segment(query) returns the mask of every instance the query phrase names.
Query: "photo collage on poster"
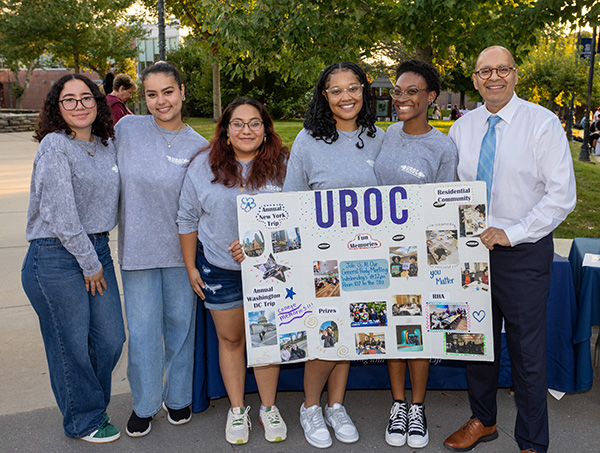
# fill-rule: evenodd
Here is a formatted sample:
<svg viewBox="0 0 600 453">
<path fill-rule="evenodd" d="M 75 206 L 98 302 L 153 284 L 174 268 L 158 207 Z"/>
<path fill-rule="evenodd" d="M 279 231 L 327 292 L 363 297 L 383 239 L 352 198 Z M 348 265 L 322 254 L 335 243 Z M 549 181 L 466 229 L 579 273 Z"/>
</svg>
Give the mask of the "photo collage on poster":
<svg viewBox="0 0 600 453">
<path fill-rule="evenodd" d="M 479 235 L 486 227 L 486 206 L 477 200 L 485 199 L 485 185 L 476 183 L 370 188 L 252 195 L 240 195 L 238 212 L 240 237 L 246 258 L 242 265 L 249 366 L 322 358 L 330 360 L 357 360 L 381 358 L 436 358 L 493 361 L 488 263 L 490 254 L 479 241 Z"/>
</svg>

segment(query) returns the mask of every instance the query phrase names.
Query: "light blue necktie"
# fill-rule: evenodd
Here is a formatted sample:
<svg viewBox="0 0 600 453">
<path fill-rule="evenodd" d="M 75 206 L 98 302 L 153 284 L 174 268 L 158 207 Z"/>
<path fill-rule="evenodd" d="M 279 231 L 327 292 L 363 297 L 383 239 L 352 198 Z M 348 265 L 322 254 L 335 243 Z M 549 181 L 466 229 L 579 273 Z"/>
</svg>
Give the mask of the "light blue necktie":
<svg viewBox="0 0 600 453">
<path fill-rule="evenodd" d="M 501 117 L 494 115 L 488 118 L 488 129 L 483 139 L 480 152 L 476 180 L 487 182 L 487 205 L 489 210 L 493 178 L 494 161 L 496 145 L 496 135 L 495 128 Z"/>
</svg>

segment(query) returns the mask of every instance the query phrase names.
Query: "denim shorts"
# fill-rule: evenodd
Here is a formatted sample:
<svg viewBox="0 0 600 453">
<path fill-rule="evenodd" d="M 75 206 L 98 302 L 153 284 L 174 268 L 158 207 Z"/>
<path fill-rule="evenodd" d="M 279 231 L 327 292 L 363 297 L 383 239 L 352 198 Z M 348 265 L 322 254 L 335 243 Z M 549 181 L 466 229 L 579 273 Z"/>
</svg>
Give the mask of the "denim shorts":
<svg viewBox="0 0 600 453">
<path fill-rule="evenodd" d="M 228 310 L 241 307 L 243 306 L 243 300 L 241 271 L 224 269 L 213 265 L 208 262 L 204 254 L 203 245 L 199 241 L 196 259 L 196 265 L 205 284 L 204 293 L 205 296 L 204 305 L 208 310 Z"/>
</svg>

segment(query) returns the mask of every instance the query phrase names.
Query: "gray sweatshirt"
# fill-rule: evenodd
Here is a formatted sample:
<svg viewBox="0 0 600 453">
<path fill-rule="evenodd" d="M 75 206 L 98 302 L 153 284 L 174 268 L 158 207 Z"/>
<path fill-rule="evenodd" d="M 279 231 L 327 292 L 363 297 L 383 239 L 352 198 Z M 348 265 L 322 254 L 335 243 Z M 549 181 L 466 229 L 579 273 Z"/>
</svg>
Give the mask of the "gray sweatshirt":
<svg viewBox="0 0 600 453">
<path fill-rule="evenodd" d="M 376 135 L 373 139 L 363 133 L 361 137 L 365 146 L 361 150 L 355 146 L 358 134 L 339 131 L 339 138 L 331 144 L 313 138 L 308 130 L 304 129 L 298 134 L 293 144 L 287 170 L 283 191 L 302 191 L 332 189 L 348 187 L 358 187 L 377 186 L 377 181 L 374 171 L 374 164 L 381 147 L 385 133 L 378 127 Z"/>
<path fill-rule="evenodd" d="M 210 263 L 218 267 L 231 270 L 240 270 L 240 265 L 233 260 L 227 249 L 233 240 L 239 237 L 237 219 L 237 204 L 236 197 L 242 193 L 239 187 L 229 188 L 220 183 L 210 183 L 214 177 L 208 161 L 208 151 L 194 158 L 190 166 L 182 187 L 177 218 L 180 234 L 187 234 L 198 231 L 198 240 L 203 244 L 205 256 Z M 243 193 L 268 193 L 281 191 L 281 187 L 273 184 L 266 184 L 257 190 L 249 190 Z M 246 177 L 251 168 L 252 162 L 240 162 L 243 168 L 242 176 Z"/>
<path fill-rule="evenodd" d="M 42 238 L 58 238 L 67 251 L 76 258 L 85 276 L 92 276 L 99 272 L 102 267 L 94 248 L 87 235 L 111 231 L 116 226 L 119 191 L 119 175 L 114 144 L 109 139 L 108 146 L 104 146 L 98 137 L 94 137 L 95 143 L 90 143 L 72 138 L 61 132 L 55 132 L 47 135 L 41 142 L 33 164 L 26 232 L 26 239 L 30 241 Z"/>
<path fill-rule="evenodd" d="M 190 158 L 209 142 L 188 126 L 178 133 L 158 126 L 151 115 L 143 116 L 127 115 L 121 119 L 115 127 L 118 164 L 121 174 L 121 195 L 119 217 L 119 262 L 123 270 L 136 270 L 184 266 L 176 222 L 179 194 Z M 171 148 L 167 146 L 167 141 L 171 142 Z"/>
<path fill-rule="evenodd" d="M 390 126 L 387 130 L 383 145 L 375 163 L 375 172 L 380 185 L 415 184 L 435 183 L 457 181 L 457 172 L 458 154 L 456 147 L 450 138 L 435 128 L 425 134 L 419 135 L 408 135 L 402 129 L 403 123 L 399 122 Z"/>
</svg>

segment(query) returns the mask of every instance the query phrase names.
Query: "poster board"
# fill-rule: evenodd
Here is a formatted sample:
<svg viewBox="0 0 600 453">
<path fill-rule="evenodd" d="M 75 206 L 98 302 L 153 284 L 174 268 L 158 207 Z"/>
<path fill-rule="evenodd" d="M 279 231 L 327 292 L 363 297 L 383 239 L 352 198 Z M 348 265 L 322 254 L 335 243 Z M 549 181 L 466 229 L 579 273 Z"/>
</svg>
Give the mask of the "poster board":
<svg viewBox="0 0 600 453">
<path fill-rule="evenodd" d="M 240 241 L 246 257 L 242 264 L 248 366 L 316 359 L 351 360 L 398 358 L 431 358 L 492 361 L 493 357 L 489 263 L 489 253 L 478 237 L 486 227 L 485 182 L 455 183 L 375 187 L 238 196 L 238 220 Z"/>
</svg>

